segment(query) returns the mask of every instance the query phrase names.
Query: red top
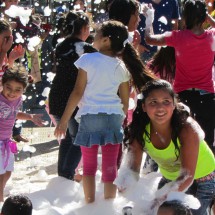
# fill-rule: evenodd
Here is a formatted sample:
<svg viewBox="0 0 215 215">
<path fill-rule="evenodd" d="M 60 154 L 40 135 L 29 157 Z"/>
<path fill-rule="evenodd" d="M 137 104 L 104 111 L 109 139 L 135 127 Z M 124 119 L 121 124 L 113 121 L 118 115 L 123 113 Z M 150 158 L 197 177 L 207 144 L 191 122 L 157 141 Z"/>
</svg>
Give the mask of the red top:
<svg viewBox="0 0 215 215">
<path fill-rule="evenodd" d="M 176 93 L 186 90 L 190 88 L 196 88 L 208 91 L 214 93 L 215 91 L 215 85 L 212 76 L 214 68 L 214 62 L 215 40 L 215 29 L 206 30 L 203 34 L 199 35 L 193 34 L 190 30 L 186 30 L 167 32 L 165 36 L 165 40 L 167 45 L 175 48 L 176 65 L 176 69 L 175 78 L 173 85 Z"/>
</svg>

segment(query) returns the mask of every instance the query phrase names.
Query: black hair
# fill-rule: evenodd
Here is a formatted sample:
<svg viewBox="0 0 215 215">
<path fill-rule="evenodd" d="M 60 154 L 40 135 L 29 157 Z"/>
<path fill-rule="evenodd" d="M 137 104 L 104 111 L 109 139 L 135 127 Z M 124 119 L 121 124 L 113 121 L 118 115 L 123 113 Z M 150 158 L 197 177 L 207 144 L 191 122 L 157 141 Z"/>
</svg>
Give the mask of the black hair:
<svg viewBox="0 0 215 215">
<path fill-rule="evenodd" d="M 175 107 L 171 120 L 172 133 L 171 135 L 173 143 L 174 143 L 175 149 L 176 158 L 179 159 L 178 158 L 180 154 L 180 150 L 177 141 L 179 134 L 189 115 L 189 114 L 182 104 L 181 106 L 177 101 L 177 97 L 172 88 L 172 85 L 167 81 L 161 79 L 159 80 L 154 80 L 147 82 L 142 92 L 143 99 L 139 99 L 137 102 L 137 106 L 133 114 L 133 119 L 131 123 L 125 128 L 124 132 L 125 134 L 124 141 L 123 141 L 126 147 L 127 147 L 132 143 L 135 138 L 141 146 L 142 146 L 143 151 L 144 149 L 146 140 L 143 139 L 143 134 L 144 134 L 149 138 L 146 138 L 150 140 L 150 135 L 146 130 L 146 126 L 150 123 L 150 119 L 146 112 L 143 111 L 142 105 L 145 101 L 146 99 L 153 90 L 156 90 L 161 89 L 167 91 L 173 99 Z"/>
<path fill-rule="evenodd" d="M 0 20 L 0 34 L 3 33 L 3 32 L 11 29 L 11 27 L 10 23 L 5 20 L 1 19 Z"/>
<path fill-rule="evenodd" d="M 125 64 L 129 72 L 131 73 L 132 79 L 133 84 L 138 91 L 141 91 L 146 82 L 155 78 L 155 76 L 145 67 L 138 54 L 130 42 L 128 42 L 128 31 L 125 25 L 122 23 L 118 21 L 113 20 L 109 20 L 109 21 L 104 22 L 97 31 L 101 33 L 103 37 L 109 37 L 109 38 L 111 42 L 111 49 L 114 55 L 121 57 Z"/>
<path fill-rule="evenodd" d="M 176 62 L 175 55 L 175 49 L 172 47 L 169 46 L 165 47 L 161 47 L 153 56 L 150 62 L 149 68 L 156 74 L 158 74 L 160 78 L 168 81 L 172 83 L 174 79 L 175 75 Z"/>
<path fill-rule="evenodd" d="M 12 195 L 14 196 L 9 196 L 5 201 L 2 207 L 1 213 L 4 215 L 32 215 L 33 206 L 31 201 L 27 196 L 21 195 Z"/>
<path fill-rule="evenodd" d="M 73 10 L 75 10 L 75 6 L 77 1 L 80 1 L 78 0 L 75 0 L 72 2 L 73 6 Z M 85 2 L 85 0 L 79 0 L 85 5 L 84 6 L 84 10 L 82 11 L 86 11 Z"/>
<path fill-rule="evenodd" d="M 207 8 L 206 4 L 204 0 L 185 0 L 183 4 L 183 12 L 182 12 L 184 20 L 185 20 L 185 24 L 187 29 L 191 29 L 196 26 L 201 25 L 205 22 L 207 14 Z"/>
<path fill-rule="evenodd" d="M 81 33 L 81 29 L 85 26 L 89 25 L 90 21 L 89 22 L 89 18 L 86 13 L 85 13 L 81 11 L 69 11 L 66 16 L 63 26 L 63 32 L 65 36 L 71 35 L 74 36 L 79 35 Z"/>
<path fill-rule="evenodd" d="M 177 200 L 173 200 L 171 201 L 167 201 L 163 203 L 160 207 L 161 208 L 167 208 L 172 209 L 173 215 L 192 215 L 192 213 L 189 207 L 185 204 Z"/>
<path fill-rule="evenodd" d="M 114 0 L 111 4 L 109 10 L 109 19 L 111 19 L 116 20 L 121 22 L 125 25 L 127 26 L 129 22 L 131 15 L 135 14 L 137 10 L 138 11 L 139 11 L 140 5 L 138 1 L 134 0 Z"/>
<path fill-rule="evenodd" d="M 15 81 L 21 83 L 23 86 L 23 88 L 27 88 L 25 87 L 29 84 L 28 83 L 32 81 L 32 80 L 29 79 L 30 76 L 28 74 L 24 66 L 20 65 L 16 65 L 16 64 L 12 67 L 14 68 L 6 68 L 6 69 L 2 77 L 2 84 L 4 84 L 9 81 Z"/>
</svg>

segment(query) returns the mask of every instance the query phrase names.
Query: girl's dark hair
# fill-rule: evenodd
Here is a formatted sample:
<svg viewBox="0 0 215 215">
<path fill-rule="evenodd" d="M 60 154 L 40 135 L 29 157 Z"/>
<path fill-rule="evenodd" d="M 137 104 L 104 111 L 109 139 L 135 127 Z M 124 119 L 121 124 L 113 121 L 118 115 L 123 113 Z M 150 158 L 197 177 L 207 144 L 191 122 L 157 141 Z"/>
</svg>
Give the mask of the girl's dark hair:
<svg viewBox="0 0 215 215">
<path fill-rule="evenodd" d="M 173 200 L 171 201 L 167 201 L 163 203 L 160 207 L 161 208 L 167 208 L 172 209 L 173 213 L 173 215 L 192 215 L 192 213 L 189 207 L 185 204 L 177 200 Z"/>
<path fill-rule="evenodd" d="M 133 84 L 139 92 L 142 89 L 146 82 L 155 78 L 155 76 L 148 70 L 146 68 L 142 62 L 137 52 L 134 48 L 128 41 L 128 32 L 126 27 L 122 23 L 118 21 L 111 20 L 103 23 L 98 30 L 101 33 L 103 37 L 109 37 L 109 38 L 111 42 L 111 49 L 114 55 L 119 56 L 121 57 L 130 73 L 131 73 Z"/>
<path fill-rule="evenodd" d="M 206 4 L 204 0 L 185 0 L 183 4 L 183 12 L 182 12 L 184 20 L 185 20 L 185 24 L 187 29 L 191 29 L 196 26 L 199 25 L 203 24 L 205 22 L 207 13 L 207 8 Z"/>
<path fill-rule="evenodd" d="M 155 53 L 150 62 L 149 68 L 156 74 L 158 74 L 160 78 L 168 81 L 172 83 L 174 79 L 175 75 L 176 62 L 175 57 L 175 49 L 172 47 L 166 46 L 168 47 L 162 47 Z"/>
<path fill-rule="evenodd" d="M 154 80 L 147 82 L 142 92 L 143 99 L 137 101 L 137 106 L 133 114 L 133 118 L 131 123 L 125 129 L 125 136 L 124 141 L 123 141 L 126 147 L 127 147 L 132 143 L 135 138 L 142 147 L 144 149 L 146 140 L 143 139 L 143 134 L 144 134 L 149 138 L 145 138 L 149 140 L 150 140 L 150 135 L 146 130 L 146 126 L 150 123 L 150 119 L 147 114 L 147 113 L 143 111 L 142 106 L 146 99 L 153 90 L 164 90 L 168 92 L 172 98 L 174 102 L 175 107 L 171 120 L 172 133 L 171 135 L 175 148 L 175 153 L 177 158 L 177 160 L 180 154 L 180 150 L 177 141 L 177 139 L 182 128 L 185 123 L 187 118 L 189 114 L 182 104 L 178 103 L 177 100 L 176 95 L 174 92 L 170 83 L 164 80 L 159 79 L 161 80 Z"/>
<path fill-rule="evenodd" d="M 5 20 L 1 19 L 0 20 L 0 34 L 3 33 L 3 32 L 8 30 L 11 29 L 10 23 Z"/>
<path fill-rule="evenodd" d="M 25 87 L 29 84 L 28 83 L 32 81 L 32 80 L 29 76 L 24 66 L 16 65 L 14 65 L 13 68 L 8 69 L 8 67 L 5 71 L 2 77 L 2 84 L 4 84 L 9 81 L 15 81 L 21 83 L 23 86 L 23 88 L 27 88 Z"/>
<path fill-rule="evenodd" d="M 127 26 L 129 22 L 131 15 L 135 14 L 136 11 L 139 11 L 140 5 L 138 1 L 134 0 L 114 0 L 111 4 L 109 10 L 109 19 L 111 19 L 116 20 L 121 22 L 125 25 Z"/>
<path fill-rule="evenodd" d="M 2 208 L 1 213 L 5 215 L 10 215 L 14 214 L 19 215 L 32 215 L 33 206 L 31 201 L 27 196 L 21 195 L 11 195 L 13 196 L 9 196 L 5 201 Z"/>
<path fill-rule="evenodd" d="M 79 35 L 81 33 L 81 29 L 85 26 L 89 25 L 90 21 L 89 22 L 89 18 L 86 13 L 85 13 L 81 11 L 69 11 L 67 15 L 66 16 L 63 26 L 63 32 L 65 36 L 71 35 L 74 36 Z"/>
</svg>

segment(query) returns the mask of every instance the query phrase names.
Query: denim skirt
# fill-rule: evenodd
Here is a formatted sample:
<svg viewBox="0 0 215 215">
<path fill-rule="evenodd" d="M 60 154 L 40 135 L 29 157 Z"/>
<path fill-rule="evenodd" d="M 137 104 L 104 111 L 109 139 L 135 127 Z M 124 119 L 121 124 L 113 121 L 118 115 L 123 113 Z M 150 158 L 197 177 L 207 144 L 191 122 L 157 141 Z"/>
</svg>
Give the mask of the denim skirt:
<svg viewBox="0 0 215 215">
<path fill-rule="evenodd" d="M 122 143 L 123 137 L 123 130 L 122 125 L 124 118 L 124 116 L 117 114 L 112 114 L 100 113 L 98 114 L 90 114 L 82 115 L 80 121 L 78 132 L 75 139 L 74 144 L 75 145 L 90 147 L 93 145 L 99 145 L 114 144 L 118 144 Z"/>
</svg>

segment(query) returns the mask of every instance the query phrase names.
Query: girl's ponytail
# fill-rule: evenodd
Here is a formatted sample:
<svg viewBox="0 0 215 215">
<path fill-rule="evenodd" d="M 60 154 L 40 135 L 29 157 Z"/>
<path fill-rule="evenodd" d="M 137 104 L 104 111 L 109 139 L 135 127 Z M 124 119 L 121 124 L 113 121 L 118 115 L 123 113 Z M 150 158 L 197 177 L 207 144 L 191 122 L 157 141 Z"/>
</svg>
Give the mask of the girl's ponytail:
<svg viewBox="0 0 215 215">
<path fill-rule="evenodd" d="M 145 84 L 146 83 L 151 80 L 157 79 L 155 75 L 147 69 L 141 60 L 137 52 L 132 45 L 128 42 L 127 42 L 124 44 L 125 46 L 121 54 L 123 60 L 127 68 L 131 74 L 132 78 L 133 84 L 138 91 L 140 92 Z"/>
</svg>

